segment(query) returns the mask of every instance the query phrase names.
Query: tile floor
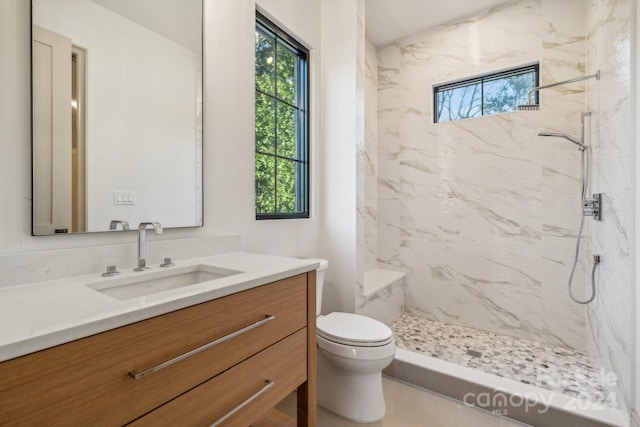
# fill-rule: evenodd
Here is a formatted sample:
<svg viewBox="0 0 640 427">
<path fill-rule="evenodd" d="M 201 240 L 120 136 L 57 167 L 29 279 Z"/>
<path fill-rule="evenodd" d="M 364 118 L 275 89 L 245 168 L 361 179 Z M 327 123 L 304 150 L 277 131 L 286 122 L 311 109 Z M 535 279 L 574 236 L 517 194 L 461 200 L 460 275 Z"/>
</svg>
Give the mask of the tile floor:
<svg viewBox="0 0 640 427">
<path fill-rule="evenodd" d="M 355 427 L 359 426 L 376 427 L 520 427 L 526 425 L 510 419 L 492 415 L 488 412 L 475 408 L 466 406 L 460 402 L 423 389 L 406 384 L 383 376 L 383 385 L 387 410 L 385 417 L 379 422 L 366 424 L 350 421 L 331 412 L 322 407 L 318 407 L 318 427 Z M 278 409 L 290 416 L 295 417 L 295 394 L 292 394 L 279 405 Z"/>
<path fill-rule="evenodd" d="M 615 408 L 615 403 L 609 400 L 609 395 L 603 386 L 600 373 L 590 365 L 589 358 L 583 353 L 570 349 L 550 346 L 535 342 L 465 327 L 428 320 L 408 310 L 392 326 L 396 344 L 400 348 L 427 355 L 492 374 L 550 390 L 556 390 L 568 396 L 584 398 Z"/>
</svg>

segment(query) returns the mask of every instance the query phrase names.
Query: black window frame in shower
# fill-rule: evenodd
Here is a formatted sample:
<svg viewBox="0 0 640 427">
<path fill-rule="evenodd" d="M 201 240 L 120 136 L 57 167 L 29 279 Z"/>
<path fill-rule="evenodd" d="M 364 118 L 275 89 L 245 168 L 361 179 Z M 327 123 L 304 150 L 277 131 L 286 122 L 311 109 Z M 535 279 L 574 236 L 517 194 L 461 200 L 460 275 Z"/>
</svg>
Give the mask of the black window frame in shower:
<svg viewBox="0 0 640 427">
<path fill-rule="evenodd" d="M 484 84 L 488 81 L 492 81 L 528 73 L 533 73 L 534 77 L 534 81 L 532 89 L 538 87 L 540 75 L 539 70 L 539 63 L 528 65 L 493 73 L 491 73 L 440 85 L 433 85 L 433 123 L 446 123 L 471 118 L 484 117 L 498 113 L 485 114 L 484 97 Z M 450 120 L 438 120 L 439 113 L 438 106 L 438 93 L 469 86 L 479 84 L 481 92 L 480 95 L 480 115 L 469 117 L 463 117 Z M 535 91 L 532 95 L 532 103 L 539 104 L 539 92 Z M 513 110 L 502 112 L 501 113 L 517 111 L 517 105 Z"/>
<path fill-rule="evenodd" d="M 310 53 L 308 49 L 285 31 L 258 11 L 256 11 L 256 33 L 260 32 L 275 41 L 274 50 L 274 65 L 278 60 L 277 54 L 279 45 L 296 56 L 296 101 L 292 103 L 280 98 L 277 88 L 277 67 L 274 66 L 274 90 L 273 94 L 255 88 L 256 96 L 263 95 L 273 100 L 274 110 L 275 147 L 273 153 L 258 150 L 257 139 L 255 153 L 257 155 L 274 157 L 274 206 L 272 212 L 259 212 L 257 202 L 258 185 L 256 180 L 256 220 L 293 219 L 302 219 L 309 218 L 310 206 L 309 198 L 310 190 L 310 141 L 309 120 L 310 92 L 309 71 Z M 277 164 L 278 159 L 295 162 L 295 205 L 294 212 L 280 212 L 278 208 L 278 182 L 277 178 L 278 168 Z M 278 155 L 278 108 L 279 104 L 295 109 L 296 115 L 295 144 L 295 157 Z"/>
</svg>

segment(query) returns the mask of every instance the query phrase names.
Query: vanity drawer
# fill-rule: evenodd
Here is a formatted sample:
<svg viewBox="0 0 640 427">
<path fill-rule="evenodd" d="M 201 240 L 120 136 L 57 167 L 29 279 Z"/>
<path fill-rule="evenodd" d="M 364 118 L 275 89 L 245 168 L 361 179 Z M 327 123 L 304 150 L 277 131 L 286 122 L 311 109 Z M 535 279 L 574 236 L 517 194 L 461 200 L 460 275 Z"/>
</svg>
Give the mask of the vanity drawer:
<svg viewBox="0 0 640 427">
<path fill-rule="evenodd" d="M 249 426 L 306 380 L 307 370 L 307 330 L 303 329 L 199 386 L 130 424 L 131 427 L 186 426 Z"/>
<path fill-rule="evenodd" d="M 83 425 L 108 426 L 125 424 L 200 384 L 285 337 L 305 327 L 307 318 L 307 274 L 297 276 L 156 317 L 25 356 L 0 363 L 0 425 Z M 142 372 L 261 321 L 265 321 L 254 328 L 136 380 L 131 377 L 130 372 Z"/>
</svg>

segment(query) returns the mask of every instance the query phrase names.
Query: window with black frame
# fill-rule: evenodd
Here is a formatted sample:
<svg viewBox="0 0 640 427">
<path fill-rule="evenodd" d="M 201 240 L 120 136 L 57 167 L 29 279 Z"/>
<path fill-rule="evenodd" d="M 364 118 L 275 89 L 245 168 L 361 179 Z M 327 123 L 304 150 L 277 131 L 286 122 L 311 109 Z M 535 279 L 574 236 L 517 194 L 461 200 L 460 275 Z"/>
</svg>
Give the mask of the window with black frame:
<svg viewBox="0 0 640 427">
<path fill-rule="evenodd" d="M 256 219 L 309 218 L 309 133 L 308 129 L 309 103 L 308 75 L 309 51 L 285 32 L 257 12 L 255 40 L 255 192 Z"/>
<path fill-rule="evenodd" d="M 527 104 L 527 96 L 530 90 L 538 86 L 539 76 L 539 64 L 527 66 L 447 84 L 434 86 L 433 94 L 434 98 L 434 123 L 438 123 L 515 111 L 519 105 Z M 536 91 L 535 96 L 536 103 L 538 95 Z"/>
</svg>

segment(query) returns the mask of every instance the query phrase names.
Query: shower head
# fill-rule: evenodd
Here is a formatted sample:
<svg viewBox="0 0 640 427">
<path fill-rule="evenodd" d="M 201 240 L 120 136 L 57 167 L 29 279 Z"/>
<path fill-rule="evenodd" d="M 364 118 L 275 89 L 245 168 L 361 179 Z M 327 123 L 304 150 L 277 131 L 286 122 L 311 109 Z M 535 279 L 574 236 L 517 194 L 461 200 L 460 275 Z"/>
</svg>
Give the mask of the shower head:
<svg viewBox="0 0 640 427">
<path fill-rule="evenodd" d="M 560 133 L 552 132 L 541 132 L 537 135 L 539 136 L 548 137 L 556 137 L 563 138 L 579 146 L 581 150 L 583 150 L 587 148 L 583 143 L 576 139 L 568 135 Z"/>
<path fill-rule="evenodd" d="M 540 109 L 540 105 L 538 104 L 527 104 L 523 105 L 518 105 L 517 107 L 518 111 L 537 111 Z"/>
</svg>

